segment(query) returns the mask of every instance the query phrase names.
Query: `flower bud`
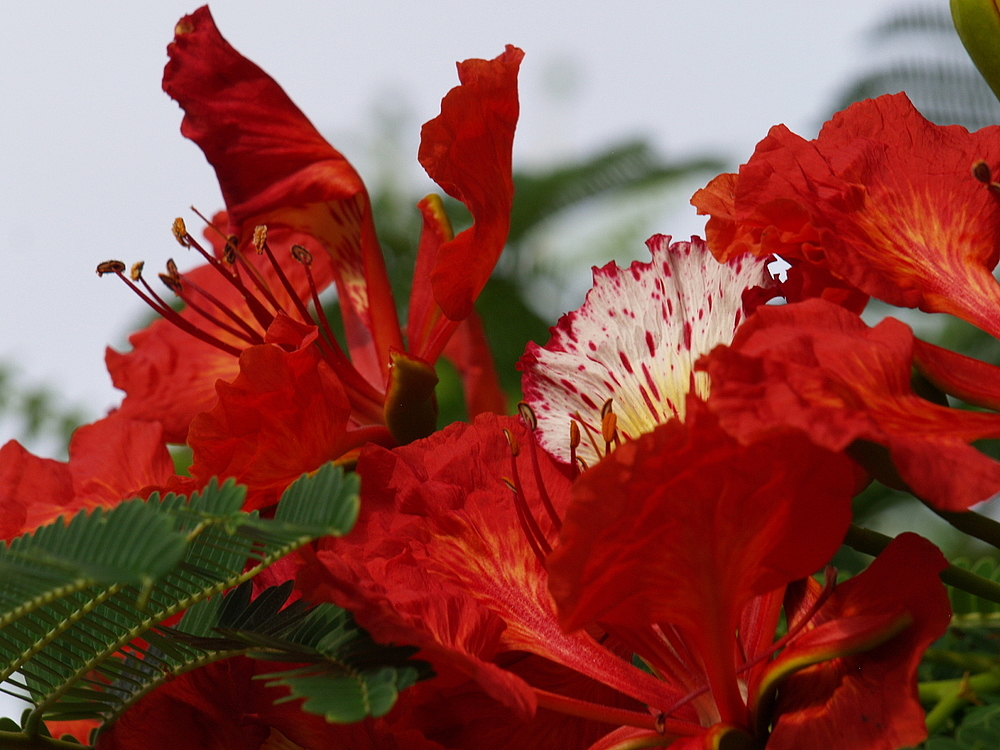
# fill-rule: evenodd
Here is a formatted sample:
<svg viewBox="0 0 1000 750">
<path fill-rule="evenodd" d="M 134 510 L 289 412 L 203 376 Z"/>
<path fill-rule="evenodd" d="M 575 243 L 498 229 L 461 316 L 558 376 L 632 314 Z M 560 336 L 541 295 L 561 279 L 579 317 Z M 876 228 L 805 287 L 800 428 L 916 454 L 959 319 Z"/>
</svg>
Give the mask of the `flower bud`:
<svg viewBox="0 0 1000 750">
<path fill-rule="evenodd" d="M 954 24 L 960 38 L 971 58 L 995 94 L 1000 98 L 1000 8 L 997 0 L 950 0 L 950 7 Z"/>
</svg>

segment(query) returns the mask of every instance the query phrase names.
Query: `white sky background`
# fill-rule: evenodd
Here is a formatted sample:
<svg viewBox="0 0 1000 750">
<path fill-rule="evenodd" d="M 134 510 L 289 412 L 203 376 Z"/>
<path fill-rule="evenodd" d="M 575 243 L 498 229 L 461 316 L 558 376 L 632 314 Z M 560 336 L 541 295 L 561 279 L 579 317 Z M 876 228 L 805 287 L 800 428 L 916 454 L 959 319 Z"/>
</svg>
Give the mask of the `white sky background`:
<svg viewBox="0 0 1000 750">
<path fill-rule="evenodd" d="M 454 61 L 472 57 L 495 57 L 509 41 L 526 50 L 521 76 L 521 119 L 515 146 L 515 161 L 530 166 L 586 153 L 631 136 L 648 136 L 666 156 L 680 158 L 710 151 L 743 162 L 771 125 L 784 121 L 793 131 L 813 136 L 818 119 L 851 76 L 871 66 L 873 58 L 864 33 L 899 5 L 901 0 L 837 0 L 823 3 L 782 0 L 625 1 L 618 12 L 595 0 L 506 0 L 502 2 L 278 2 L 219 0 L 211 8 L 224 37 L 274 77 L 318 127 L 363 173 L 371 161 L 364 148 L 377 102 L 401 103 L 411 111 L 414 123 L 404 147 L 415 163 L 419 124 L 436 115 L 441 97 L 457 82 Z M 213 172 L 196 146 L 179 135 L 181 111 L 159 88 L 166 47 L 178 18 L 194 9 L 196 0 L 100 1 L 42 0 L 5 5 L 0 61 L 0 360 L 17 364 L 21 385 L 50 384 L 67 404 L 83 404 L 94 419 L 120 400 L 102 364 L 105 345 L 124 346 L 130 326 L 144 314 L 143 305 L 113 277 L 97 278 L 94 267 L 105 259 L 146 260 L 154 271 L 174 256 L 183 270 L 195 263 L 172 239 L 169 223 L 193 204 L 209 214 L 222 206 Z M 659 230 L 682 238 L 703 227 L 690 208 Z M 572 91 L 554 98 L 552 79 L 571 70 Z M 0 423 L 0 444 L 10 437 L 12 426 Z"/>
</svg>

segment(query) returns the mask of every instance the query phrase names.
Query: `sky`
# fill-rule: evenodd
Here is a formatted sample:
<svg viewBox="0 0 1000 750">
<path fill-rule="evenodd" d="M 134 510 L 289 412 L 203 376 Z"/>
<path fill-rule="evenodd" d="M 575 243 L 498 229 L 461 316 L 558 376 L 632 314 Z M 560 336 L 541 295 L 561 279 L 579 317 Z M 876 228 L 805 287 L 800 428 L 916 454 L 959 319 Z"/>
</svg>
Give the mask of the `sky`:
<svg viewBox="0 0 1000 750">
<path fill-rule="evenodd" d="M 840 0 L 824 3 L 783 0 L 622 1 L 612 13 L 607 3 L 588 0 L 506 0 L 502 2 L 364 2 L 222 0 L 211 5 L 220 32 L 240 51 L 272 74 L 316 125 L 364 174 L 375 167 L 370 135 L 380 112 L 400 112 L 412 123 L 401 146 L 413 159 L 404 179 L 418 180 L 415 162 L 419 125 L 437 114 L 441 97 L 457 83 L 454 62 L 471 57 L 493 58 L 510 42 L 527 51 L 521 74 L 521 119 L 515 146 L 515 162 L 535 166 L 589 153 L 629 137 L 647 137 L 669 159 L 712 153 L 741 163 L 774 123 L 811 137 L 844 84 L 873 62 L 867 31 L 901 5 L 899 0 Z M 170 237 L 170 222 L 193 204 L 209 215 L 222 206 L 214 175 L 198 148 L 178 134 L 182 112 L 159 88 L 166 48 L 177 20 L 197 6 L 171 0 L 81 2 L 39 0 L 5 8 L 5 40 L 0 49 L 0 261 L 0 362 L 15 365 L 21 386 L 45 385 L 57 391 L 64 405 L 79 405 L 94 419 L 121 401 L 103 366 L 104 347 L 126 348 L 127 334 L 144 315 L 143 305 L 113 277 L 98 279 L 93 270 L 104 259 L 145 260 L 157 270 L 172 256 L 183 269 L 195 263 Z M 678 208 L 661 231 L 683 238 L 704 226 L 691 209 Z M 0 444 L 13 435 L 14 425 L 0 421 Z"/>
</svg>

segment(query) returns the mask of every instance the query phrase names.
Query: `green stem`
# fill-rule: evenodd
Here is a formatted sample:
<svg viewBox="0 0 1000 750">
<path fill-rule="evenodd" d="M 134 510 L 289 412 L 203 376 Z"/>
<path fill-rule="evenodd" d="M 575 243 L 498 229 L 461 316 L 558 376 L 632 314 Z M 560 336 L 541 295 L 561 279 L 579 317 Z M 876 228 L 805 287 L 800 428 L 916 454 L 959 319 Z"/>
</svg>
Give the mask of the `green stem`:
<svg viewBox="0 0 1000 750">
<path fill-rule="evenodd" d="M 22 732 L 16 732 L 0 731 L 0 750 L 84 750 L 88 747 L 75 742 L 70 742 L 41 735 L 30 736 Z"/>
<path fill-rule="evenodd" d="M 955 512 L 940 510 L 925 502 L 928 508 L 955 528 L 964 533 L 987 543 L 1000 550 L 1000 522 L 971 511 Z"/>
<path fill-rule="evenodd" d="M 940 573 L 942 582 L 992 602 L 1000 603 L 1000 584 L 952 565 Z M 873 556 L 877 556 L 892 541 L 892 537 L 852 524 L 845 537 L 844 544 L 859 552 Z"/>
<path fill-rule="evenodd" d="M 955 711 L 974 700 L 978 692 L 995 692 L 1000 690 L 1000 669 L 957 679 L 920 683 L 918 687 L 921 702 L 937 701 L 934 707 L 927 713 L 926 722 L 928 732 L 932 733 L 938 730 Z"/>
<path fill-rule="evenodd" d="M 923 661 L 953 667 L 973 673 L 989 672 L 1000 667 L 997 659 L 980 653 L 951 651 L 952 650 L 930 648 L 924 652 Z"/>
</svg>

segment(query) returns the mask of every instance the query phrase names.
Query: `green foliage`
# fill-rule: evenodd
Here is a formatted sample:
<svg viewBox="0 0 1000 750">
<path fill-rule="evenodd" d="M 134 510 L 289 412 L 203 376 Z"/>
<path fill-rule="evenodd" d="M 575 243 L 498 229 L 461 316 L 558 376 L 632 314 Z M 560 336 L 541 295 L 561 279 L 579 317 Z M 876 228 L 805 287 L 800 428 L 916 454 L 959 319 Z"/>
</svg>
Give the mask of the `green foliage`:
<svg viewBox="0 0 1000 750">
<path fill-rule="evenodd" d="M 954 733 L 954 737 L 935 736 L 928 739 L 922 747 L 926 750 L 992 750 L 1000 746 L 1000 703 L 973 707 L 966 712 L 962 721 Z"/>
<path fill-rule="evenodd" d="M 330 604 L 311 606 L 301 600 L 281 609 L 293 589 L 291 580 L 282 585 L 268 588 L 251 602 L 249 584 L 244 584 L 223 597 L 214 597 L 191 608 L 176 629 L 162 628 L 157 632 L 167 638 L 162 646 L 183 647 L 208 654 L 245 654 L 253 658 L 305 664 L 299 668 L 261 675 L 269 686 L 287 686 L 291 693 L 285 700 L 304 698 L 303 710 L 324 715 L 328 721 L 344 723 L 358 721 L 368 716 L 383 716 L 394 704 L 399 691 L 432 674 L 427 663 L 409 660 L 417 648 L 378 645 L 355 624 L 349 612 Z"/>
<path fill-rule="evenodd" d="M 672 181 L 676 181 L 700 171 L 720 172 L 724 164 L 718 159 L 700 158 L 672 164 L 666 163 L 660 158 L 649 144 L 643 141 L 632 141 L 616 145 L 577 163 L 561 164 L 551 169 L 535 172 L 521 171 L 515 172 L 515 197 L 508 243 L 514 247 L 520 246 L 532 230 L 557 213 L 591 199 L 619 192 L 640 190 Z"/>
<path fill-rule="evenodd" d="M 61 519 L 0 549 L 0 664 L 5 665 L 0 673 L 5 692 L 24 697 L 33 704 L 22 730 L 28 737 L 39 733 L 42 719 L 97 718 L 107 722 L 168 675 L 232 653 L 216 650 L 209 652 L 173 642 L 155 627 L 163 620 L 244 581 L 289 552 L 320 536 L 345 534 L 353 525 L 358 510 L 357 481 L 328 464 L 312 475 L 304 475 L 286 490 L 272 520 L 241 511 L 246 489 L 228 481 L 220 486 L 215 481 L 189 498 L 175 495 L 128 501 L 109 511 L 80 512 L 68 525 Z M 213 620 L 196 607 L 188 626 L 203 636 Z M 268 611 L 264 601 L 255 610 L 263 614 Z M 413 680 L 408 671 L 398 684 Z M 244 619 L 256 625 L 259 621 L 248 615 Z"/>
<path fill-rule="evenodd" d="M 1000 627 L 1000 604 L 982 598 L 960 589 L 948 587 L 953 611 L 952 628 Z M 972 562 L 964 558 L 953 560 L 951 564 L 1000 584 L 1000 569 L 995 558 L 986 556 Z"/>
</svg>

